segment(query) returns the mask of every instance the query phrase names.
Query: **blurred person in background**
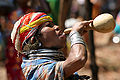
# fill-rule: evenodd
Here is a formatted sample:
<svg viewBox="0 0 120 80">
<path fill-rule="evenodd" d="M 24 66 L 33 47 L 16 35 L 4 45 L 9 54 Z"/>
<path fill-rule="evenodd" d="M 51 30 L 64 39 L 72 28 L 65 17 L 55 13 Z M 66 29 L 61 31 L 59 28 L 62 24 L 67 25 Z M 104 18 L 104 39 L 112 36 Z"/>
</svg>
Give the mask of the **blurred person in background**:
<svg viewBox="0 0 120 80">
<path fill-rule="evenodd" d="M 120 4 L 120 0 L 101 0 L 102 3 L 100 9 L 100 13 L 108 13 L 112 14 L 115 19 L 116 19 L 116 17 L 120 9 L 120 5 L 118 4 Z"/>
<path fill-rule="evenodd" d="M 113 43 L 120 43 L 120 11 L 117 15 L 116 20 L 116 26 L 113 32 L 112 39 Z"/>
<path fill-rule="evenodd" d="M 21 67 L 22 59 L 21 55 L 18 55 L 17 51 L 15 50 L 14 45 L 13 45 L 11 40 L 10 38 L 10 34 L 14 24 L 19 18 L 25 14 L 30 12 L 33 11 L 29 5 L 28 6 L 28 2 L 31 0 L 15 0 L 13 1 L 15 5 L 15 6 L 12 12 L 9 13 L 7 17 L 9 18 L 6 20 L 6 24 L 5 28 L 6 26 L 5 34 L 6 32 L 5 38 L 6 36 L 5 40 L 6 38 L 6 52 L 5 50 L 6 54 L 6 67 L 8 80 L 25 80 L 24 77 L 24 75 L 23 75 Z"/>
<path fill-rule="evenodd" d="M 120 34 L 120 10 L 116 18 L 116 26 L 114 30 L 115 34 Z"/>
<path fill-rule="evenodd" d="M 2 16 L 0 16 L 0 61 L 5 61 L 5 42 L 4 39 L 5 41 L 4 36 L 3 33 L 4 35 L 4 28 L 3 30 L 5 22 L 5 18 Z"/>
</svg>

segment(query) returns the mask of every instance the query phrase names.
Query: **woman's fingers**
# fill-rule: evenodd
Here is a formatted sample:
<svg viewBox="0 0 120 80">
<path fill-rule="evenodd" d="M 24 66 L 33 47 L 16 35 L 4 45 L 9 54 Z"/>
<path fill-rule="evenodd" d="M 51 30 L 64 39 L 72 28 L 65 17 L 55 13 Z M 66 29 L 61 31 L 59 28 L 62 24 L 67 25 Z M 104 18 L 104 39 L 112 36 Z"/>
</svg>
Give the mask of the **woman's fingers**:
<svg viewBox="0 0 120 80">
<path fill-rule="evenodd" d="M 81 24 L 86 26 L 90 24 L 91 23 L 93 23 L 93 20 L 88 20 L 90 21 L 85 21 L 81 22 Z"/>
</svg>

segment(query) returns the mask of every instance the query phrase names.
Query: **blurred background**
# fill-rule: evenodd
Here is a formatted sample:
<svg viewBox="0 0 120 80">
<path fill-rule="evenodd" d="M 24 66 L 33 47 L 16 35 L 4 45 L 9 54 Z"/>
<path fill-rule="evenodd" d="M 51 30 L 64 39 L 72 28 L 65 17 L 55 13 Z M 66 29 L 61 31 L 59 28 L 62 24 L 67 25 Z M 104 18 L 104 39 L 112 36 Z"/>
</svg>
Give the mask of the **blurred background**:
<svg viewBox="0 0 120 80">
<path fill-rule="evenodd" d="M 108 13 L 112 14 L 115 20 L 116 24 L 115 28 L 112 32 L 106 33 L 101 33 L 94 31 L 90 31 L 86 34 L 84 36 L 88 49 L 88 60 L 84 68 L 81 69 L 77 72 L 81 75 L 86 75 L 90 76 L 95 80 L 120 80 L 120 53 L 120 0 L 0 0 L 0 80 L 22 80 L 21 76 L 23 76 L 20 65 L 21 65 L 22 59 L 21 54 L 18 54 L 16 50 L 15 50 L 10 38 L 10 34 L 15 22 L 22 16 L 27 13 L 32 12 L 44 12 L 46 13 L 54 19 L 54 23 L 60 26 L 63 30 L 66 28 L 72 27 L 73 24 L 78 21 L 90 20 L 93 19 L 100 14 L 104 13 Z M 66 50 L 62 50 L 65 52 L 69 53 L 70 45 L 69 40 L 68 38 L 67 43 Z"/>
</svg>

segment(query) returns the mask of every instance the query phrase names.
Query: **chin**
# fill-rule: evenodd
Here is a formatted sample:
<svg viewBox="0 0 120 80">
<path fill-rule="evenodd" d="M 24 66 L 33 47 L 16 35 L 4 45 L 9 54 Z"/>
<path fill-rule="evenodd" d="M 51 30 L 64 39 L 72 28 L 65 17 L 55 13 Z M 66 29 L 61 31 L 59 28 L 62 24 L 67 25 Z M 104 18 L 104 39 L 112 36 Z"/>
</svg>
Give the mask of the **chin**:
<svg viewBox="0 0 120 80">
<path fill-rule="evenodd" d="M 65 47 L 65 45 L 61 45 L 61 46 L 50 47 L 53 49 L 57 49 L 55 50 L 61 49 Z"/>
<path fill-rule="evenodd" d="M 61 46 L 60 45 L 59 49 L 65 48 L 65 44 Z"/>
<path fill-rule="evenodd" d="M 61 49 L 62 48 L 53 47 L 49 48 L 55 50 Z"/>
</svg>

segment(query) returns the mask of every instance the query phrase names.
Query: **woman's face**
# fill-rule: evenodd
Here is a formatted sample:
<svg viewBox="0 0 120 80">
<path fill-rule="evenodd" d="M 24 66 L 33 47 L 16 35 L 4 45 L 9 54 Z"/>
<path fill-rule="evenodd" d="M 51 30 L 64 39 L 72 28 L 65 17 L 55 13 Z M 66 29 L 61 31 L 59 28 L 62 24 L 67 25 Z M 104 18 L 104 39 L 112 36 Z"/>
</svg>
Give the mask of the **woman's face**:
<svg viewBox="0 0 120 80">
<path fill-rule="evenodd" d="M 41 36 L 39 38 L 45 48 L 50 48 L 59 49 L 64 47 L 65 46 L 66 38 L 65 34 L 63 32 L 60 28 L 59 26 L 55 25 L 51 22 L 47 22 L 43 24 L 42 27 L 43 27 L 40 32 Z"/>
</svg>

